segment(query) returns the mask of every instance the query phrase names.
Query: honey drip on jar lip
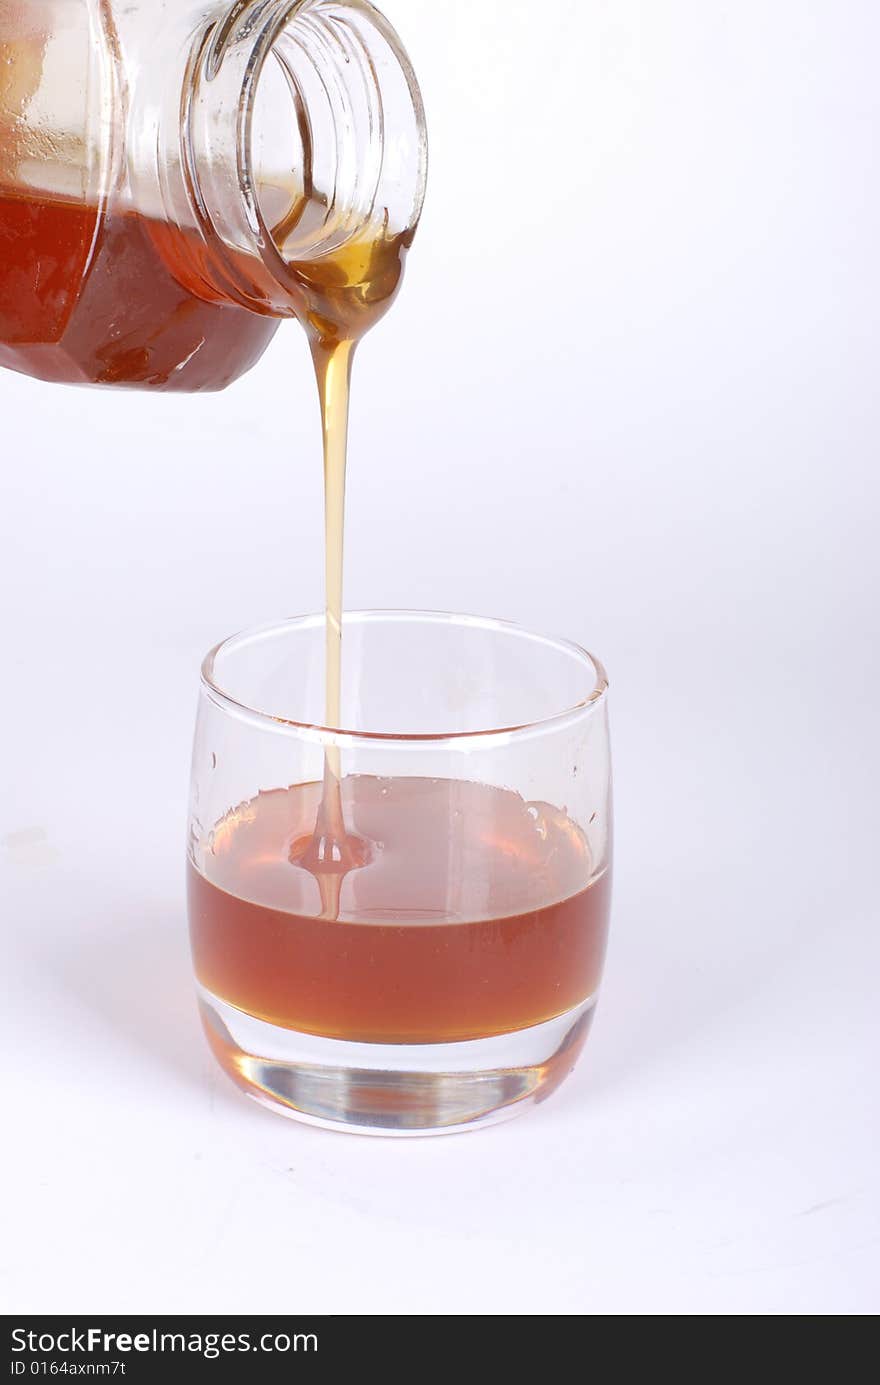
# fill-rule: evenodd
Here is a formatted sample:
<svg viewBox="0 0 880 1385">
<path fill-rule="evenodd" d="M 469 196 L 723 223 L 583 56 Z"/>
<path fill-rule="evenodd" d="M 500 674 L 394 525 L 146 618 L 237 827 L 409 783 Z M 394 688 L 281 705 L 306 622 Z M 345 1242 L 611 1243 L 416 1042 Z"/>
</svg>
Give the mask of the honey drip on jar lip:
<svg viewBox="0 0 880 1385">
<path fill-rule="evenodd" d="M 344 520 L 350 388 L 354 355 L 361 338 L 387 310 L 397 293 L 412 232 L 397 235 L 388 230 L 387 218 L 373 221 L 336 248 L 313 260 L 289 263 L 300 305 L 298 314 L 308 334 L 320 400 L 323 442 L 325 571 L 325 726 L 340 727 L 341 707 Z M 293 843 L 289 859 L 315 874 L 321 890 L 322 917 L 337 919 L 341 886 L 347 872 L 369 860 L 370 845 L 352 834 L 345 823 L 341 789 L 341 757 L 338 745 L 325 748 L 323 786 L 313 836 Z M 273 238 L 282 250 L 285 228 L 302 224 L 302 212 L 275 227 Z"/>
</svg>

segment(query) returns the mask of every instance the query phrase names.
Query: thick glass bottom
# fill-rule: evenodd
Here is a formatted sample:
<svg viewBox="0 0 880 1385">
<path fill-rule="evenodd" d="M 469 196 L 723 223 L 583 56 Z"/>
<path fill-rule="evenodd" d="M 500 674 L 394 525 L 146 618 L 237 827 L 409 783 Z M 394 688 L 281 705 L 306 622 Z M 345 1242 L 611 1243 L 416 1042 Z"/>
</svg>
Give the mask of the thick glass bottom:
<svg viewBox="0 0 880 1385">
<path fill-rule="evenodd" d="M 361 1043 L 302 1034 L 255 1019 L 199 987 L 199 1007 L 208 1042 L 221 1067 L 246 1094 L 272 1110 L 305 1123 L 351 1133 L 410 1136 L 461 1132 L 508 1119 L 549 1096 L 573 1068 L 588 1033 L 595 997 L 540 1025 L 478 1040 L 429 1045 Z"/>
</svg>

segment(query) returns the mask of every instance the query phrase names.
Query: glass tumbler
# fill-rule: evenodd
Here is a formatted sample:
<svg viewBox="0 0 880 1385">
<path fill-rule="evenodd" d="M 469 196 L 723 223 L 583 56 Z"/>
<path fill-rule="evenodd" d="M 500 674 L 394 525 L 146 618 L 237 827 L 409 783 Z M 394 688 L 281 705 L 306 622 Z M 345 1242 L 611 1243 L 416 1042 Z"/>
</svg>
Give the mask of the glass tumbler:
<svg viewBox="0 0 880 1385">
<path fill-rule="evenodd" d="M 501 621 L 440 613 L 371 611 L 345 615 L 341 726 L 324 726 L 324 617 L 298 618 L 235 635 L 211 650 L 203 663 L 193 758 L 188 849 L 189 920 L 200 1011 L 209 1044 L 222 1068 L 247 1095 L 292 1118 L 343 1131 L 409 1135 L 465 1130 L 507 1118 L 548 1096 L 572 1068 L 586 1037 L 598 992 L 607 935 L 611 860 L 611 805 L 606 676 L 599 661 L 573 643 L 546 638 Z"/>
</svg>

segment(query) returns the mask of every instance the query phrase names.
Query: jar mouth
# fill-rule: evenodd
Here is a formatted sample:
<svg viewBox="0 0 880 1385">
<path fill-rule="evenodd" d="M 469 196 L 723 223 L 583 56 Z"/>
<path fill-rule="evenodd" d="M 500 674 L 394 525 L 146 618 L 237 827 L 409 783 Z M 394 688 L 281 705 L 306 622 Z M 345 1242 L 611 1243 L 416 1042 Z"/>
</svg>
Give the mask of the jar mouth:
<svg viewBox="0 0 880 1385">
<path fill-rule="evenodd" d="M 370 247 L 386 241 L 405 251 L 419 221 L 427 177 L 427 142 L 423 102 L 411 64 L 395 31 L 366 0 L 236 0 L 222 20 L 207 18 L 192 38 L 179 99 L 158 116 L 157 141 L 164 124 L 171 154 L 164 148 L 159 171 L 166 219 L 201 233 L 198 247 L 184 246 L 186 280 L 198 297 L 229 302 L 264 316 L 305 318 L 311 310 L 309 266 L 320 265 L 317 286 L 361 285 L 356 276 Z"/>
<path fill-rule="evenodd" d="M 606 698 L 609 682 L 601 660 L 573 641 L 539 634 L 508 620 L 447 612 L 398 609 L 350 611 L 343 616 L 343 649 L 346 634 L 358 627 L 404 625 L 445 627 L 519 641 L 525 646 L 560 656 L 575 664 L 584 681 L 576 698 L 559 698 L 560 705 L 539 716 L 503 724 L 477 725 L 463 729 L 434 729 L 415 731 L 397 731 L 325 725 L 319 720 L 299 719 L 279 714 L 232 690 L 217 668 L 224 658 L 243 653 L 248 645 L 311 631 L 321 636 L 325 628 L 324 614 L 303 615 L 240 631 L 219 642 L 206 655 L 201 666 L 201 684 L 214 702 L 239 716 L 275 730 L 312 735 L 323 742 L 444 743 L 487 741 L 529 736 L 577 719 L 590 712 Z"/>
<path fill-rule="evenodd" d="M 306 29 L 332 7 L 323 0 L 278 0 L 268 6 L 243 74 L 237 129 L 238 181 L 254 243 L 268 273 L 283 286 L 290 283 L 292 266 L 323 257 L 362 234 L 372 223 L 384 225 L 385 234 L 412 236 L 419 221 L 426 185 L 427 142 L 423 101 L 414 70 L 393 27 L 367 0 L 346 0 L 345 15 L 350 34 L 334 15 L 335 45 L 328 43 L 318 55 L 308 50 Z M 273 55 L 283 76 L 291 125 L 299 131 L 300 166 L 282 198 L 280 214 L 267 215 L 268 184 L 257 177 L 257 103 Z M 391 120 L 410 122 L 413 132 L 412 167 L 389 177 L 386 143 L 395 135 Z M 352 71 L 359 71 L 363 109 L 352 103 L 346 85 Z M 347 76 L 333 84 L 317 67 L 334 61 Z M 367 33 L 394 62 L 378 63 L 370 49 Z M 322 121 L 313 107 L 316 89 L 327 100 Z M 299 83 L 304 70 L 314 79 L 311 97 Z M 391 86 L 390 68 L 394 68 L 397 90 L 384 92 L 378 75 L 381 66 L 384 86 Z M 303 21 L 303 32 L 286 44 L 287 30 L 293 36 L 298 18 Z M 287 302 L 275 306 L 290 312 Z M 353 28 L 360 19 L 362 32 Z"/>
</svg>

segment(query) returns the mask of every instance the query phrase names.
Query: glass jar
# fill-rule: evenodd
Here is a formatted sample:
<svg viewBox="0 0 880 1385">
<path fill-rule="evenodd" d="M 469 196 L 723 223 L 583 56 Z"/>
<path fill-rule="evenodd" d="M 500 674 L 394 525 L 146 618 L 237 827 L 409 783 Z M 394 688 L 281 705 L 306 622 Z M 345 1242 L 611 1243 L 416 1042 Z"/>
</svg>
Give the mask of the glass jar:
<svg viewBox="0 0 880 1385">
<path fill-rule="evenodd" d="M 220 6 L 200 0 L 0 0 L 0 364 L 43 379 L 190 391 L 222 388 L 256 363 L 283 318 L 298 317 L 310 331 L 321 330 L 321 295 L 330 281 L 376 317 L 392 299 L 421 207 L 427 170 L 423 105 L 411 65 L 393 28 L 364 0 L 243 0 Z M 351 249 L 384 238 L 400 246 L 381 281 L 365 273 L 364 257 Z"/>
</svg>

